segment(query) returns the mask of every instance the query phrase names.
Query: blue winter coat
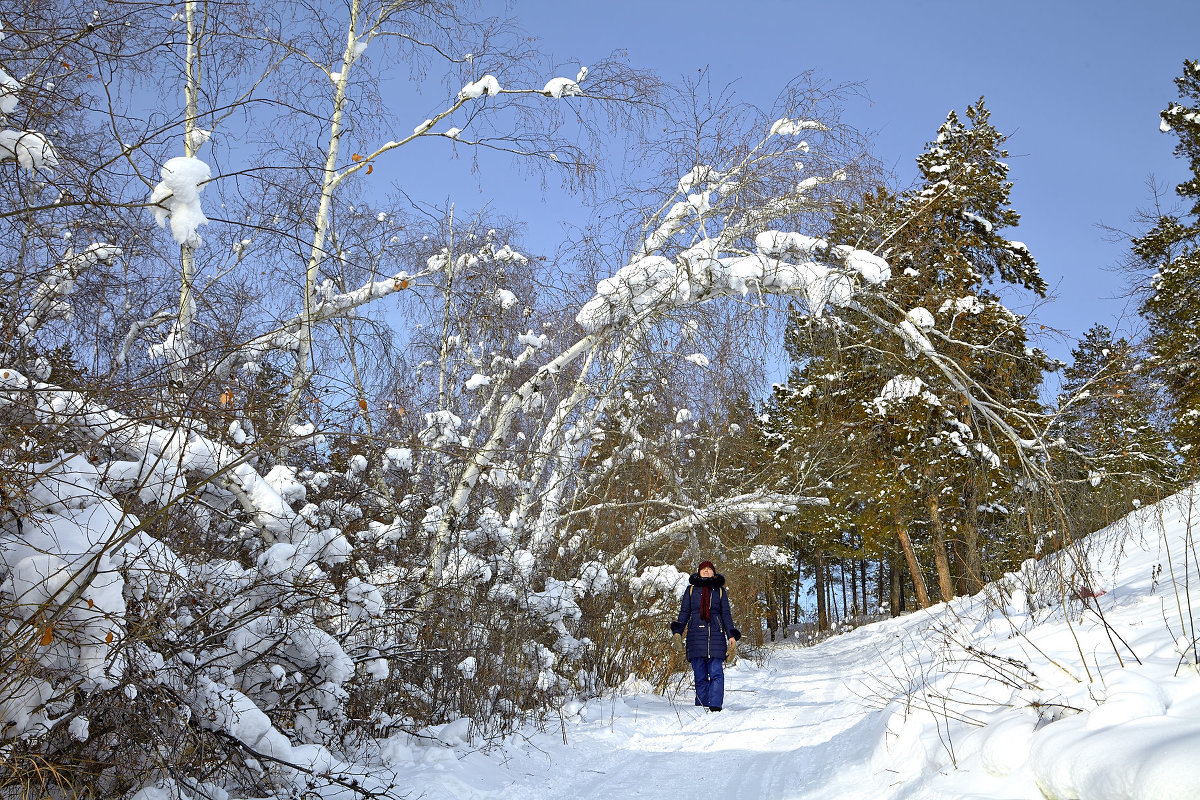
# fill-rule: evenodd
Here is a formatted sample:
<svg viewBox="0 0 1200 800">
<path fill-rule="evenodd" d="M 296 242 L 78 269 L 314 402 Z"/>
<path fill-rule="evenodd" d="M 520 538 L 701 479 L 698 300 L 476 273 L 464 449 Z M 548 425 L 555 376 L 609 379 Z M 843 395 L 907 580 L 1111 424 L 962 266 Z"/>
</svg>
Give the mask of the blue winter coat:
<svg viewBox="0 0 1200 800">
<path fill-rule="evenodd" d="M 671 624 L 672 632 L 678 634 L 686 631 L 686 659 L 707 658 L 725 659 L 728 637 L 740 641 L 741 634 L 734 625 L 724 577 L 718 574 L 711 578 L 703 578 L 697 573 L 690 576 L 688 588 L 681 599 L 681 607 L 677 621 Z M 708 621 L 702 618 L 701 609 L 703 589 L 706 585 L 710 590 L 710 613 Z"/>
</svg>

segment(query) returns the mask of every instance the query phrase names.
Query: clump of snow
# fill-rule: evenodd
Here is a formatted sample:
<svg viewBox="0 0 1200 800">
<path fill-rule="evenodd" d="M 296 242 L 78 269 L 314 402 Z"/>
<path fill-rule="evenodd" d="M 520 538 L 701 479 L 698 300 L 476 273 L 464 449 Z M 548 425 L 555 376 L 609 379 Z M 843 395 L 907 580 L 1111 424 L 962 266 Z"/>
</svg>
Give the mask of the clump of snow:
<svg viewBox="0 0 1200 800">
<path fill-rule="evenodd" d="M 494 96 L 500 94 L 500 87 L 498 81 L 494 76 L 487 74 L 478 80 L 467 84 L 463 87 L 458 96 L 459 100 L 474 99 L 486 95 L 490 95 Z"/>
<path fill-rule="evenodd" d="M 928 390 L 921 378 L 902 375 L 897 375 L 888 380 L 878 395 L 870 402 L 878 414 L 885 415 L 892 404 L 900 403 L 911 398 L 918 398 L 928 406 L 942 406 L 941 402 L 937 396 Z"/>
<path fill-rule="evenodd" d="M 15 160 L 19 166 L 32 172 L 44 171 L 57 165 L 57 156 L 48 139 L 42 134 L 35 131 L 6 129 L 0 131 L 0 161 Z"/>
<path fill-rule="evenodd" d="M 556 99 L 566 96 L 581 95 L 582 91 L 578 83 L 568 78 L 556 77 L 547 82 L 542 91 L 543 94 Z"/>
<path fill-rule="evenodd" d="M 385 462 L 384 467 L 387 470 L 402 470 L 411 472 L 413 469 L 412 450 L 409 448 L 396 448 L 394 447 L 385 449 L 384 458 Z"/>
<path fill-rule="evenodd" d="M 6 72 L 0 68 L 0 114 L 7 115 L 12 114 L 15 110 L 18 104 L 18 93 L 21 87 L 20 83 L 13 78 Z"/>
<path fill-rule="evenodd" d="M 933 315 L 926 309 L 922 307 L 916 307 L 906 312 L 906 319 L 914 325 L 925 331 L 931 330 L 935 325 L 935 321 Z"/>
<path fill-rule="evenodd" d="M 685 356 L 685 360 L 700 367 L 707 367 L 710 363 L 709 359 L 704 355 L 700 353 L 695 353 Z"/>
<path fill-rule="evenodd" d="M 750 562 L 757 565 L 776 568 L 786 568 L 795 566 L 792 554 L 787 550 L 775 545 L 755 545 L 751 550 L 749 558 Z"/>
<path fill-rule="evenodd" d="M 458 431 L 462 424 L 462 419 L 447 409 L 443 409 L 436 412 L 424 414 L 425 426 L 419 434 L 419 438 L 422 443 L 435 449 L 459 443 Z"/>
<path fill-rule="evenodd" d="M 75 741 L 82 742 L 86 742 L 89 737 L 90 720 L 85 716 L 79 715 L 72 719 L 68 726 L 68 735 Z"/>
<path fill-rule="evenodd" d="M 474 656 L 469 656 L 457 664 L 456 668 L 463 677 L 469 680 L 474 679 L 477 669 L 477 661 Z"/>
<path fill-rule="evenodd" d="M 149 201 L 154 205 L 154 216 L 160 227 L 165 227 L 169 221 L 172 237 L 182 246 L 198 247 L 202 241 L 196 232 L 197 227 L 208 222 L 201 208 L 200 193 L 203 189 L 202 184 L 210 179 L 211 174 L 209 166 L 198 158 L 176 157 L 166 161 L 161 170 L 163 180 L 155 187 Z"/>
<path fill-rule="evenodd" d="M 544 334 L 534 334 L 531 329 L 525 333 L 518 336 L 518 342 L 525 346 L 536 350 L 544 348 L 548 341 L 548 336 Z"/>
<path fill-rule="evenodd" d="M 722 174 L 710 165 L 697 165 L 679 180 L 677 190 L 680 194 L 687 195 L 695 188 L 706 183 L 715 183 L 721 180 Z"/>
<path fill-rule="evenodd" d="M 804 130 L 815 130 L 822 131 L 826 130 L 826 126 L 819 122 L 812 120 L 793 120 L 786 118 L 782 118 L 775 121 L 771 126 L 769 130 L 769 135 L 794 136 L 800 135 Z"/>
<path fill-rule="evenodd" d="M 992 223 L 985 218 L 972 212 L 964 211 L 962 215 L 964 219 L 973 223 L 981 228 L 987 233 L 991 233 L 994 227 Z"/>
<path fill-rule="evenodd" d="M 891 276 L 890 268 L 886 260 L 867 251 L 859 250 L 854 250 L 847 256 L 846 263 L 847 267 L 859 273 L 868 284 L 879 284 L 888 280 Z"/>
<path fill-rule="evenodd" d="M 688 574 L 680 571 L 672 565 L 661 565 L 645 567 L 641 574 L 630 578 L 629 584 L 635 599 L 643 600 L 653 594 L 664 594 L 673 597 L 680 597 L 688 584 Z"/>
<path fill-rule="evenodd" d="M 495 298 L 496 302 L 502 309 L 507 310 L 516 304 L 518 300 L 516 295 L 511 291 L 503 289 L 498 289 L 495 293 Z"/>
<path fill-rule="evenodd" d="M 982 312 L 985 308 L 978 298 L 974 294 L 946 301 L 938 308 L 938 313 L 943 314 L 949 311 L 953 311 L 956 315 L 964 313 L 969 314 L 976 315 Z"/>
<path fill-rule="evenodd" d="M 305 501 L 307 492 L 305 486 L 296 479 L 296 471 L 294 467 L 282 464 L 277 464 L 263 478 L 266 483 L 276 490 L 285 501 L 292 503 Z"/>
<path fill-rule="evenodd" d="M 206 143 L 211 140 L 212 134 L 211 130 L 196 128 L 188 132 L 186 139 L 188 147 L 192 152 L 196 152 Z"/>
<path fill-rule="evenodd" d="M 794 232 L 785 232 L 769 230 L 758 234 L 755 238 L 756 248 L 765 255 L 780 257 L 793 256 L 806 260 L 818 257 L 825 253 L 828 248 L 828 243 L 824 238 L 813 237 Z"/>
<path fill-rule="evenodd" d="M 349 615 L 352 620 L 363 618 L 376 618 L 381 617 L 386 607 L 383 597 L 377 587 L 356 577 L 351 577 L 346 584 L 345 594 L 349 609 Z"/>
</svg>

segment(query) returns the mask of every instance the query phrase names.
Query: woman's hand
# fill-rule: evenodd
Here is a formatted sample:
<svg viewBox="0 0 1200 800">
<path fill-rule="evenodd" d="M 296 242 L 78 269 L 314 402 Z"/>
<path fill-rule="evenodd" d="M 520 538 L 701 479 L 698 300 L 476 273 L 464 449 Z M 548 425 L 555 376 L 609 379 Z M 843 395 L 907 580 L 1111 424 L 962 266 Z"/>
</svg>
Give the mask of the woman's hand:
<svg viewBox="0 0 1200 800">
<path fill-rule="evenodd" d="M 733 637 L 729 637 L 728 642 L 729 647 L 731 648 L 735 647 L 736 643 L 736 641 Z"/>
</svg>

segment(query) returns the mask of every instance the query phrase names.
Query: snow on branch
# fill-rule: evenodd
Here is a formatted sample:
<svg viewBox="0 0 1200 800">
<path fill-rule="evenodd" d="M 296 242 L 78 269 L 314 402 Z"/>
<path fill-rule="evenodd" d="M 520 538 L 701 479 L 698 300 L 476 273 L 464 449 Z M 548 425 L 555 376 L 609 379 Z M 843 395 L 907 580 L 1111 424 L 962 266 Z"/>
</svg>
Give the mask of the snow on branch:
<svg viewBox="0 0 1200 800">
<path fill-rule="evenodd" d="M 413 275 L 404 271 L 380 280 L 368 281 L 358 288 L 344 293 L 325 292 L 309 312 L 302 312 L 287 320 L 272 330 L 251 339 L 223 357 L 213 368 L 214 375 L 219 379 L 223 380 L 242 364 L 260 361 L 269 353 L 275 351 L 296 351 L 300 343 L 300 331 L 304 324 L 314 325 L 343 316 L 356 308 L 374 300 L 402 291 L 412 285 L 418 279 L 436 271 L 436 266 Z"/>
<path fill-rule="evenodd" d="M 156 185 L 150 198 L 150 203 L 155 205 L 154 215 L 159 227 L 167 227 L 169 217 L 170 230 L 175 241 L 182 246 L 199 247 L 202 241 L 196 231 L 199 225 L 207 224 L 208 220 L 202 210 L 199 196 L 204 184 L 211 178 L 209 165 L 197 158 L 180 156 L 169 159 L 161 168 L 162 181 Z"/>
<path fill-rule="evenodd" d="M 35 131 L 6 129 L 0 131 L 0 161 L 15 160 L 20 167 L 32 172 L 39 172 L 57 166 L 57 156 L 48 139 L 42 134 Z"/>
<path fill-rule="evenodd" d="M 778 257 L 777 239 L 789 235 L 769 231 L 759 236 L 755 253 L 718 255 L 719 241 L 706 239 L 680 253 L 675 260 L 659 255 L 645 255 L 634 259 L 611 277 L 598 282 L 595 294 L 578 313 L 576 320 L 585 331 L 594 332 L 623 323 L 631 317 L 652 309 L 664 310 L 725 296 L 745 296 L 753 289 L 765 294 L 795 294 L 805 298 L 811 315 L 819 317 L 827 306 L 841 307 L 849 304 L 856 290 L 855 276 L 865 283 L 881 283 L 891 274 L 884 260 L 867 251 L 833 248 L 828 257 L 835 266 L 812 260 L 794 262 Z"/>
<path fill-rule="evenodd" d="M 85 270 L 98 263 L 108 263 L 122 254 L 121 248 L 109 244 L 95 243 L 79 254 L 71 250 L 57 264 L 34 292 L 29 313 L 18 327 L 18 336 L 30 336 L 46 323 L 53 320 L 70 321 L 74 312 L 66 298 L 75 291 L 75 281 Z"/>
<path fill-rule="evenodd" d="M 498 80 L 493 75 L 487 74 L 478 80 L 467 84 L 461 90 L 458 95 L 458 99 L 463 100 L 472 99 L 476 99 L 482 96 L 494 96 L 499 94 L 501 90 Z"/>
<path fill-rule="evenodd" d="M 66 426 L 92 441 L 111 447 L 141 462 L 173 464 L 183 475 L 202 480 L 211 479 L 235 494 L 270 542 L 292 544 L 297 559 L 321 560 L 335 564 L 349 552 L 349 545 L 341 535 L 315 531 L 293 511 L 282 496 L 237 452 L 192 430 L 140 422 L 104 405 L 87 399 L 80 393 L 33 381 L 11 368 L 0 368 L 0 406 L 24 413 L 28 419 L 41 425 Z"/>
<path fill-rule="evenodd" d="M 785 494 L 764 490 L 722 499 L 651 531 L 640 535 L 610 559 L 607 566 L 611 570 L 618 570 L 644 549 L 685 534 L 693 528 L 720 519 L 745 515 L 769 517 L 778 514 L 794 513 L 802 506 L 826 506 L 829 502 L 827 498 Z"/>
<path fill-rule="evenodd" d="M 40 172 L 57 166 L 57 156 L 51 144 L 44 134 L 34 131 L 10 129 L 0 129 L 0 161 L 14 160 L 21 167 L 31 172 Z M 6 117 L 14 112 L 18 104 L 18 93 L 22 85 L 5 71 L 0 70 L 0 116 Z"/>
</svg>

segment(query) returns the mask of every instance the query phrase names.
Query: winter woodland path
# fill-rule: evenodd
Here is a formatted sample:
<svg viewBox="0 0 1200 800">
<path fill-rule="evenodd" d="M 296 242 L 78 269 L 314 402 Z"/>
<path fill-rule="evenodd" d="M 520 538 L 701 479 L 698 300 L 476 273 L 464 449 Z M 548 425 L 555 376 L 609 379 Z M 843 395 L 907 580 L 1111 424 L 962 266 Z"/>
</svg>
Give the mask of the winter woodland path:
<svg viewBox="0 0 1200 800">
<path fill-rule="evenodd" d="M 889 776 L 872 763 L 885 723 L 883 715 L 867 712 L 866 703 L 854 699 L 870 676 L 878 673 L 888 654 L 880 651 L 890 642 L 900 643 L 889 622 L 834 639 L 812 649 L 783 646 L 772 649 L 764 666 L 758 668 L 744 659 L 727 673 L 726 710 L 716 715 L 693 706 L 690 678 L 675 699 L 649 694 L 611 698 L 590 702 L 580 718 L 528 739 L 512 738 L 501 751 L 418 766 L 420 785 L 430 800 L 497 797 L 545 800 L 708 797 L 758 799 L 853 797 L 883 798 L 894 795 Z"/>
</svg>

